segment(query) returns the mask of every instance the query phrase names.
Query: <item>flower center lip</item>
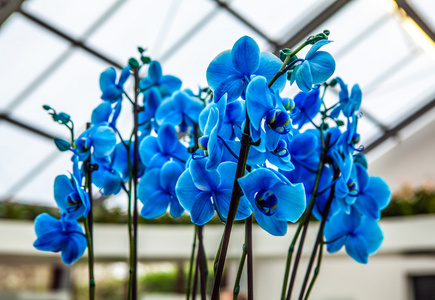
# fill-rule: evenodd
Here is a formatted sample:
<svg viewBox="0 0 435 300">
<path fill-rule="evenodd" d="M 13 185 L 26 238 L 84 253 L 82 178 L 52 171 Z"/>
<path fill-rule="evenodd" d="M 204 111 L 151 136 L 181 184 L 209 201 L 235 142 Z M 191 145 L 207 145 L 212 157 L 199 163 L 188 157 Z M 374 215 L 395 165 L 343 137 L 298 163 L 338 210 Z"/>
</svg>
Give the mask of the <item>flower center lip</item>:
<svg viewBox="0 0 435 300">
<path fill-rule="evenodd" d="M 255 203 L 258 208 L 266 215 L 270 216 L 274 214 L 278 205 L 278 200 L 276 196 L 274 195 L 272 191 L 263 189 L 258 192 L 257 193 L 255 197 Z"/>
</svg>

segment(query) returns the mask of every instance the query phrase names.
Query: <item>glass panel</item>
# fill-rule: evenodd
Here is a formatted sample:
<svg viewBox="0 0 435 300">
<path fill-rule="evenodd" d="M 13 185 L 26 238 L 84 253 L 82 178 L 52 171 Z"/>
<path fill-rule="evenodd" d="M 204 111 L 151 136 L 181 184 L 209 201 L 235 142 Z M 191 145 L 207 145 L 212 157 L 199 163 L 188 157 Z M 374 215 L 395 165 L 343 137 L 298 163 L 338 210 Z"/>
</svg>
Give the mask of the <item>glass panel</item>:
<svg viewBox="0 0 435 300">
<path fill-rule="evenodd" d="M 314 11 L 321 8 L 318 6 L 325 6 L 325 3 L 316 0 L 300 1 L 292 1 L 291 4 L 286 0 L 277 0 L 272 2 L 266 1 L 238 0 L 230 1 L 230 6 L 241 15 L 271 38 L 277 40 L 282 37 L 289 28 L 298 28 L 302 22 L 310 18 Z"/>
<path fill-rule="evenodd" d="M 0 134 L 1 138 L 0 145 L 1 150 L 0 163 L 2 170 L 0 173 L 0 198 L 7 198 L 14 195 L 12 194 L 21 188 L 17 183 L 26 184 L 28 180 L 22 181 L 30 171 L 37 170 L 37 167 L 55 147 L 54 143 L 47 138 L 43 138 L 33 133 L 3 121 L 0 125 Z M 27 179 L 32 181 L 32 178 Z"/>
<path fill-rule="evenodd" d="M 0 90 L 0 109 L 4 109 L 10 105 L 13 99 L 26 91 L 23 91 L 31 81 L 36 79 L 48 66 L 68 48 L 68 44 L 57 38 L 49 32 L 29 21 L 19 14 L 15 12 L 2 26 L 0 32 L 0 71 L 0 82 L 5 83 Z"/>
<path fill-rule="evenodd" d="M 212 19 L 195 37 L 190 43 L 178 51 L 164 63 L 164 72 L 168 74 L 172 74 L 180 77 L 183 81 L 183 88 L 192 88 L 195 92 L 197 85 L 206 86 L 206 70 L 210 62 L 221 52 L 232 48 L 233 44 L 241 37 L 245 35 L 251 36 L 259 45 L 262 51 L 268 43 L 243 24 L 235 19 L 225 11 L 220 11 L 217 16 Z"/>
<path fill-rule="evenodd" d="M 435 20 L 433 16 L 433 15 L 435 11 L 435 1 L 431 0 L 409 0 L 410 4 L 414 10 L 418 13 L 425 23 L 431 28 L 432 32 L 435 32 Z"/>
<path fill-rule="evenodd" d="M 76 38 L 80 38 L 96 20 L 108 10 L 115 2 L 115 0 L 95 0 L 91 1 L 81 0 L 65 0 L 61 1 L 53 0 L 35 0 L 31 1 L 26 1 L 22 4 L 25 11 L 39 18 L 62 31 Z M 125 1 L 117 1 L 121 3 Z"/>
<path fill-rule="evenodd" d="M 90 119 L 93 108 L 101 103 L 100 97 L 99 80 L 100 73 L 107 68 L 106 63 L 96 60 L 84 51 L 77 49 L 69 59 L 58 69 L 53 74 L 48 80 L 41 85 L 33 94 L 29 96 L 29 100 L 25 102 L 14 110 L 12 115 L 17 118 L 32 124 L 46 131 L 58 136 L 69 138 L 69 132 L 67 128 L 54 123 L 46 111 L 42 109 L 42 105 L 47 104 L 54 108 L 58 112 L 64 112 L 70 115 L 75 124 L 76 129 L 85 128 L 86 124 Z"/>
</svg>

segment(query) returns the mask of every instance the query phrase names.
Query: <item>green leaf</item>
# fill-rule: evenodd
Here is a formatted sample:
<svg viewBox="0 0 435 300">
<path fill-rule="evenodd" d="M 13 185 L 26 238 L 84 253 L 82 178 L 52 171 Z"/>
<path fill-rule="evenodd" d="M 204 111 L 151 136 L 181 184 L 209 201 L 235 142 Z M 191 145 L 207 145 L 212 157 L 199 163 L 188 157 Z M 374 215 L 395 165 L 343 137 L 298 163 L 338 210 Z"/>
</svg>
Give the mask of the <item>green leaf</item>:
<svg viewBox="0 0 435 300">
<path fill-rule="evenodd" d="M 60 151 L 65 152 L 63 151 L 68 151 L 70 149 L 71 145 L 69 142 L 63 139 L 57 138 L 54 139 L 55 144 Z"/>
<path fill-rule="evenodd" d="M 335 120 L 337 126 L 339 127 L 344 125 L 345 124 L 344 121 L 340 120 Z"/>
</svg>

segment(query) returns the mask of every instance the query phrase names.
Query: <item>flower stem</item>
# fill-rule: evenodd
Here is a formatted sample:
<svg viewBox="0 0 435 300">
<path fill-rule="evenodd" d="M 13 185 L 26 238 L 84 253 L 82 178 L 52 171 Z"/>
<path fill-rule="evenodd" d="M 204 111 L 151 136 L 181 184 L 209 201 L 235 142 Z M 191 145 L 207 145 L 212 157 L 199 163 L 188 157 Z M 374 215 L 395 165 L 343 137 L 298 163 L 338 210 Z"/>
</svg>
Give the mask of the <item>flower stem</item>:
<svg viewBox="0 0 435 300">
<path fill-rule="evenodd" d="M 300 222 L 299 222 L 297 230 L 289 247 L 287 256 L 286 263 L 285 275 L 284 275 L 282 291 L 281 296 L 281 300 L 284 300 L 286 295 L 287 286 L 290 273 L 290 270 L 291 262 L 294 251 L 295 246 L 300 233 L 304 223 Z"/>
<path fill-rule="evenodd" d="M 207 266 L 205 258 L 205 254 L 203 242 L 203 226 L 198 226 L 198 254 L 197 256 L 199 269 L 200 279 L 200 284 L 201 300 L 206 300 L 206 288 Z"/>
<path fill-rule="evenodd" d="M 190 259 L 189 270 L 186 288 L 186 300 L 189 300 L 191 292 L 192 277 L 193 273 L 194 257 L 196 247 L 196 243 L 198 227 L 196 226 L 194 226 L 195 230 L 194 235 L 192 246 L 192 250 Z"/>
<path fill-rule="evenodd" d="M 245 242 L 243 246 L 243 249 L 239 264 L 239 265 L 236 277 L 233 290 L 233 300 L 237 300 L 238 299 L 238 295 L 240 291 L 240 281 L 247 254 L 246 239 Z"/>
<path fill-rule="evenodd" d="M 86 174 L 85 183 L 88 193 L 90 205 L 89 213 L 88 214 L 84 221 L 86 237 L 87 241 L 88 249 L 88 261 L 89 283 L 89 299 L 91 300 L 95 299 L 95 289 L 94 266 L 94 262 L 93 239 L 93 210 L 92 187 L 92 168 L 86 168 Z M 91 164 L 91 156 L 89 155 L 85 162 L 86 166 L 87 165 Z M 87 128 L 90 128 L 90 123 L 87 123 Z"/>
<path fill-rule="evenodd" d="M 309 44 L 306 42 L 302 43 L 297 49 L 288 55 L 284 61 L 281 67 L 275 75 L 271 80 L 268 85 L 269 89 L 279 77 L 285 73 L 283 72 L 286 67 L 290 62 L 293 56 L 295 55 L 306 46 Z"/>
<path fill-rule="evenodd" d="M 238 179 L 244 176 L 245 172 L 246 164 L 250 147 L 250 120 L 248 116 L 247 116 L 245 124 L 244 132 L 242 136 L 240 153 L 235 176 L 234 185 L 232 193 L 231 198 L 227 220 L 224 231 L 221 248 L 219 255 L 218 263 L 216 271 L 211 300 L 217 300 L 219 293 L 220 285 L 223 273 L 229 241 L 230 239 L 233 222 L 235 218 L 241 195 L 240 193 L 241 191 L 238 181 Z"/>
<path fill-rule="evenodd" d="M 331 191 L 324 208 L 324 210 L 322 213 L 322 220 L 319 227 L 316 240 L 312 251 L 303 282 L 300 293 L 298 300 L 302 300 L 308 281 L 314 261 L 316 257 L 319 246 L 322 242 L 323 236 L 323 231 L 330 209 L 333 199 L 335 195 L 335 184 L 331 187 Z M 334 180 L 338 178 L 339 175 L 339 171 L 335 169 Z"/>
<path fill-rule="evenodd" d="M 290 300 L 291 295 L 294 283 L 296 276 L 298 266 L 302 251 L 306 233 L 314 205 L 316 196 L 319 186 L 321 176 L 325 162 L 326 154 L 331 136 L 332 135 L 328 134 L 324 142 L 323 135 L 323 122 L 320 128 L 320 133 L 322 141 L 322 151 L 319 164 L 318 171 L 311 198 L 308 206 L 305 213 L 300 222 L 303 226 L 302 235 L 299 244 L 296 258 L 294 264 L 289 285 L 286 299 Z M 299 228 L 298 229 L 293 240 L 297 239 L 297 235 L 301 232 Z M 289 248 L 289 255 L 292 255 L 293 249 L 292 249 L 291 253 Z M 290 263 L 288 261 L 288 266 Z M 292 248 L 292 245 L 289 247 Z M 288 272 L 286 269 L 286 273 Z M 287 280 L 285 277 L 285 281 Z"/>
<path fill-rule="evenodd" d="M 138 69 L 137 67 L 133 69 L 133 73 L 135 80 L 135 87 L 134 94 L 135 92 L 134 105 L 134 141 L 135 139 L 134 147 L 133 170 L 133 183 L 134 187 L 133 208 L 133 265 L 132 300 L 137 300 L 137 260 L 138 226 L 138 213 L 137 200 L 138 202 L 137 194 L 138 172 L 138 163 L 139 165 L 138 150 L 139 143 L 138 136 L 138 104 L 139 84 L 139 80 Z"/>
<path fill-rule="evenodd" d="M 247 260 L 248 258 L 247 264 L 248 290 L 248 300 L 253 300 L 254 295 L 253 286 L 253 264 L 252 243 L 252 215 L 246 219 L 246 234 L 245 232 L 246 237 L 245 237 L 247 249 Z"/>
<path fill-rule="evenodd" d="M 314 270 L 314 273 L 312 279 L 310 283 L 306 294 L 304 298 L 304 300 L 306 300 L 308 299 L 315 282 L 319 273 L 323 255 L 323 240 L 319 245 L 319 254 L 317 258 L 317 264 Z"/>
</svg>

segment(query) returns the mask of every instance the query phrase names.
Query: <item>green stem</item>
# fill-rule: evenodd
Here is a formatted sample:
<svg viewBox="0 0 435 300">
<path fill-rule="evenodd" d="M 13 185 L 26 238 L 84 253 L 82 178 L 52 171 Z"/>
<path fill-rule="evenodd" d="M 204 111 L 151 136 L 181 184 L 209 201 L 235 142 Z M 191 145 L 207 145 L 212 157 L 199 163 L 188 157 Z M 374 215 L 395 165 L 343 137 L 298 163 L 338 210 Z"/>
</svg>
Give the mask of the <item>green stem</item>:
<svg viewBox="0 0 435 300">
<path fill-rule="evenodd" d="M 281 296 L 281 300 L 284 300 L 286 295 L 288 281 L 289 279 L 291 262 L 294 251 L 295 246 L 300 233 L 304 223 L 303 222 L 299 222 L 298 227 L 295 234 L 289 247 L 286 263 L 285 275 L 284 275 L 282 291 Z"/>
<path fill-rule="evenodd" d="M 86 237 L 87 241 L 88 249 L 88 259 L 89 281 L 89 298 L 90 300 L 94 300 L 95 298 L 95 288 L 94 267 L 94 260 L 93 243 L 91 233 L 89 226 L 89 219 L 87 216 L 84 221 Z"/>
<path fill-rule="evenodd" d="M 186 288 L 186 300 L 189 300 L 191 292 L 192 277 L 193 273 L 194 259 L 195 250 L 196 246 L 197 232 L 197 226 L 194 226 L 195 230 L 194 235 L 192 246 L 192 250 L 190 259 L 189 270 Z"/>
<path fill-rule="evenodd" d="M 275 75 L 270 81 L 268 85 L 269 89 L 271 87 L 278 78 L 284 74 L 283 71 L 285 68 L 290 62 L 293 56 L 295 55 L 306 46 L 309 44 L 306 42 L 302 43 L 297 49 L 288 55 L 284 61 L 281 67 Z"/>
<path fill-rule="evenodd" d="M 321 176 L 325 162 L 326 154 L 327 150 L 329 150 L 325 146 L 329 144 L 330 134 L 328 135 L 325 143 L 323 133 L 323 122 L 320 127 L 320 132 L 322 143 L 322 151 L 319 164 L 318 171 L 311 198 L 308 206 L 305 213 L 300 221 L 304 228 L 304 233 L 306 232 L 311 215 L 314 205 L 316 196 L 319 186 Z M 297 272 L 297 268 L 304 243 L 304 239 L 301 238 L 299 245 L 297 257 L 295 261 L 291 276 L 290 282 L 286 298 L 288 300 L 290 299 L 296 274 Z M 296 233 L 293 240 L 297 239 L 296 235 L 300 234 L 300 228 Z M 289 255 L 291 255 L 293 250 L 292 249 L 291 253 L 289 249 Z M 305 237 L 305 234 L 302 236 Z M 286 269 L 286 273 L 288 272 Z"/>
<path fill-rule="evenodd" d="M 128 146 L 126 153 L 127 157 L 127 162 L 129 171 L 128 194 L 128 219 L 127 219 L 129 242 L 129 276 L 127 294 L 127 299 L 130 300 L 132 296 L 133 274 L 133 270 L 134 266 L 133 261 L 133 249 L 134 245 L 133 240 L 132 217 L 132 203 L 131 199 L 133 174 L 132 164 L 131 163 L 130 156 L 131 136 L 130 138 Z"/>
<path fill-rule="evenodd" d="M 322 263 L 323 249 L 323 240 L 319 245 L 319 254 L 318 254 L 316 267 L 315 267 L 313 276 L 310 283 L 305 296 L 303 300 L 307 300 L 309 297 L 312 289 L 314 285 L 318 275 L 320 271 L 321 261 Z"/>
<path fill-rule="evenodd" d="M 245 238 L 245 242 L 243 245 L 243 251 L 241 256 L 237 273 L 234 285 L 233 294 L 233 300 L 237 300 L 238 299 L 238 295 L 240 291 L 240 281 L 244 266 L 247 254 L 246 240 Z"/>
</svg>

